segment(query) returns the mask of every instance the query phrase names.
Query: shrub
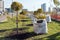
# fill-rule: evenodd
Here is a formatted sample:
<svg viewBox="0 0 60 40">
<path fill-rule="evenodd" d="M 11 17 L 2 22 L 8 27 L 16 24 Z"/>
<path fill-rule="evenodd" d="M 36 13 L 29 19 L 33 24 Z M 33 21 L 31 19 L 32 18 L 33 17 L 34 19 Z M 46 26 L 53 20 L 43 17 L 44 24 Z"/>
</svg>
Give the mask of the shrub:
<svg viewBox="0 0 60 40">
<path fill-rule="evenodd" d="M 28 17 L 26 15 L 20 14 L 18 17 L 19 21 L 21 19 L 27 19 Z"/>
<path fill-rule="evenodd" d="M 40 15 L 36 15 L 34 16 L 38 19 L 45 19 L 46 18 L 45 14 L 41 14 Z"/>
<path fill-rule="evenodd" d="M 38 13 L 42 13 L 43 12 L 41 8 L 37 10 Z"/>
<path fill-rule="evenodd" d="M 39 13 L 36 11 L 35 10 L 33 14 L 36 15 Z"/>
<path fill-rule="evenodd" d="M 20 14 L 26 15 L 27 13 L 28 12 L 23 10 Z"/>
</svg>

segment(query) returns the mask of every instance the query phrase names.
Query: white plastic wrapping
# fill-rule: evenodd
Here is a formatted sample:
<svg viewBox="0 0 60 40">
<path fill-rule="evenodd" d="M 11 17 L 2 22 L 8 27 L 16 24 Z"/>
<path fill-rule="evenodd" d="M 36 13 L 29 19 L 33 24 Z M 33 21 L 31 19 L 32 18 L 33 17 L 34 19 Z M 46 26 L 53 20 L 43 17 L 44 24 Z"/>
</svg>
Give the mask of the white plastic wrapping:
<svg viewBox="0 0 60 40">
<path fill-rule="evenodd" d="M 33 24 L 34 32 L 38 34 L 43 33 L 48 33 L 47 23 L 45 19 L 44 18 L 42 23 L 35 23 Z"/>
<path fill-rule="evenodd" d="M 46 16 L 46 20 L 47 22 L 51 22 L 51 17 L 48 13 Z"/>
</svg>

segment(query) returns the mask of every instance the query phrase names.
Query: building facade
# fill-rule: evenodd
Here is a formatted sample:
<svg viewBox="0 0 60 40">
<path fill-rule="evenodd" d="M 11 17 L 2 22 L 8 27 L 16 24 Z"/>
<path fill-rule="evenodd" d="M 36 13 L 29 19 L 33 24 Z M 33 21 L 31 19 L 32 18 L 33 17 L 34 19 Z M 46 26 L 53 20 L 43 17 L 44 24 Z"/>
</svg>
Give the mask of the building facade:
<svg viewBox="0 0 60 40">
<path fill-rule="evenodd" d="M 0 0 L 0 12 L 3 12 L 4 10 L 4 1 L 2 0 Z"/>
<path fill-rule="evenodd" d="M 45 3 L 41 5 L 41 7 L 44 13 L 45 11 L 46 13 L 46 4 Z"/>
</svg>

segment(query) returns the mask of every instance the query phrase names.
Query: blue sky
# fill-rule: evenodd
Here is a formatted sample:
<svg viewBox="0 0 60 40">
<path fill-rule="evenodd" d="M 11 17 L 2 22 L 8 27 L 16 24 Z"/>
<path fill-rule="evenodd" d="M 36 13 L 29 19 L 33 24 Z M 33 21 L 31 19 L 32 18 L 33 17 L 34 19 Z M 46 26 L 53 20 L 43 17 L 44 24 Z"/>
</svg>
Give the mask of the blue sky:
<svg viewBox="0 0 60 40">
<path fill-rule="evenodd" d="M 46 3 L 47 7 L 47 9 L 50 5 L 50 3 L 53 5 L 51 6 L 54 6 L 53 2 L 51 2 L 49 1 L 51 0 L 15 0 L 23 4 L 23 8 L 26 9 L 30 10 L 28 11 L 33 11 L 39 9 L 37 8 L 41 8 L 41 4 Z M 4 4 L 5 8 L 9 8 L 12 2 L 12 0 L 4 0 L 5 2 L 4 1 L 5 6 Z"/>
</svg>

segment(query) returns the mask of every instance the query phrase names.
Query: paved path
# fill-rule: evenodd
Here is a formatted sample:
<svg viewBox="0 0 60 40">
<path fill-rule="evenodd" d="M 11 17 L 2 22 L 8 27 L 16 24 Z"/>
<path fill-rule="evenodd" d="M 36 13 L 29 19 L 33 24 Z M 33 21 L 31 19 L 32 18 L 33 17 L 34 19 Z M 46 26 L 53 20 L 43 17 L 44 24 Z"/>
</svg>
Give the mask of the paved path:
<svg viewBox="0 0 60 40">
<path fill-rule="evenodd" d="M 0 22 L 5 20 L 6 18 L 5 14 L 4 16 L 0 16 Z"/>
</svg>

